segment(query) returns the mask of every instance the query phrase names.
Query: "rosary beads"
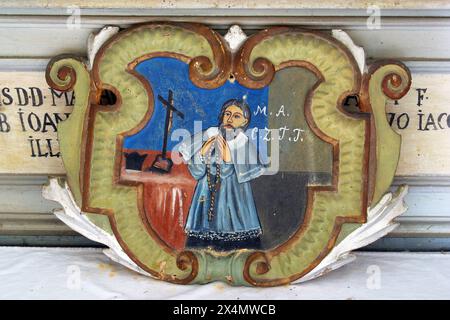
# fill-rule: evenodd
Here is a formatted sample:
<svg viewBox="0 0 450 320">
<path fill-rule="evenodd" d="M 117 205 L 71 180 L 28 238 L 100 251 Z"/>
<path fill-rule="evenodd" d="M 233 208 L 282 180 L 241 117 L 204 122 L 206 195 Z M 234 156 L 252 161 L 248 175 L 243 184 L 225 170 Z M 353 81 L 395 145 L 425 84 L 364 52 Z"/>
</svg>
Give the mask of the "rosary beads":
<svg viewBox="0 0 450 320">
<path fill-rule="evenodd" d="M 215 152 L 216 164 L 216 173 L 214 177 L 214 181 L 212 181 L 211 166 L 213 153 L 217 145 L 216 141 L 212 147 L 209 150 L 205 158 L 206 166 L 206 172 L 207 178 L 208 188 L 210 192 L 210 204 L 208 212 L 208 220 L 211 221 L 214 217 L 215 201 L 217 192 L 220 187 L 220 182 L 221 176 L 220 178 L 221 169 L 220 160 L 218 152 Z"/>
</svg>

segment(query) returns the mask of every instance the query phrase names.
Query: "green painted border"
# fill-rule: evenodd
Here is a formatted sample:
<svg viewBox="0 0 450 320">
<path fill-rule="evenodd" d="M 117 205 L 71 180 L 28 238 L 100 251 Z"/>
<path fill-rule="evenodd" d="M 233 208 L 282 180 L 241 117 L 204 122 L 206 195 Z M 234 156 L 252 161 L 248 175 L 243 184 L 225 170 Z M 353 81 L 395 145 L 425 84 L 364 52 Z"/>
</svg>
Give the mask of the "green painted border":
<svg viewBox="0 0 450 320">
<path fill-rule="evenodd" d="M 276 66 L 288 61 L 305 61 L 316 67 L 324 77 L 324 81 L 316 88 L 311 100 L 311 111 L 316 125 L 323 133 L 339 142 L 339 172 L 337 192 L 319 192 L 315 195 L 311 217 L 303 233 L 292 242 L 288 250 L 274 256 L 270 260 L 270 270 L 264 274 L 260 275 L 256 273 L 257 262 L 264 262 L 263 258 L 255 260 L 250 270 L 250 276 L 257 282 L 268 280 L 275 283 L 277 279 L 295 278 L 310 267 L 326 248 L 333 234 L 336 218 L 341 217 L 354 217 L 361 216 L 363 209 L 361 205 L 362 196 L 366 125 L 366 120 L 352 118 L 339 111 L 337 107 L 343 94 L 358 90 L 359 80 L 358 70 L 352 56 L 348 55 L 337 45 L 316 34 L 300 33 L 277 34 L 256 45 L 251 53 L 250 64 L 258 58 L 266 58 Z"/>
<path fill-rule="evenodd" d="M 99 208 L 108 209 L 113 212 L 111 219 L 115 222 L 122 245 L 134 255 L 133 259 L 146 269 L 159 273 L 161 278 L 168 280 L 181 280 L 191 274 L 191 268 L 180 269 L 177 265 L 176 253 L 170 253 L 162 249 L 159 243 L 149 235 L 140 217 L 138 205 L 138 187 L 114 185 L 114 164 L 117 136 L 138 126 L 148 110 L 151 103 L 143 85 L 136 77 L 126 71 L 129 62 L 150 53 L 161 52 L 177 53 L 190 59 L 205 55 L 210 61 L 214 61 L 211 46 L 206 37 L 179 26 L 151 24 L 132 29 L 119 35 L 114 41 L 108 42 L 98 66 L 98 75 L 101 85 L 114 88 L 121 97 L 121 106 L 117 110 L 106 112 L 97 112 L 93 135 L 94 139 L 91 163 L 90 192 L 89 206 Z M 250 64 L 256 59 L 262 57 L 267 59 L 277 66 L 284 62 L 296 60 L 309 62 L 321 72 L 325 80 L 317 87 L 311 100 L 311 112 L 317 127 L 328 136 L 338 141 L 340 145 L 338 191 L 316 193 L 310 222 L 302 234 L 292 242 L 288 250 L 270 257 L 270 270 L 261 276 L 255 272 L 257 263 L 253 263 L 250 269 L 250 276 L 256 283 L 296 277 L 312 265 L 326 248 L 333 231 L 337 217 L 361 217 L 361 198 L 363 183 L 363 162 L 365 135 L 365 120 L 349 117 L 335 108 L 343 95 L 357 89 L 360 80 L 354 59 L 338 45 L 319 35 L 299 32 L 271 36 L 258 44 L 251 53 Z M 87 117 L 90 78 L 85 66 L 76 60 L 64 59 L 54 64 L 51 72 L 52 80 L 62 86 L 68 84 L 68 78 L 63 81 L 56 77 L 58 69 L 67 65 L 76 69 L 77 79 L 74 89 L 77 95 L 76 107 L 71 117 L 60 125 L 59 134 L 63 159 L 71 189 L 77 202 L 81 203 L 79 177 L 80 170 L 82 142 L 82 137 L 85 131 L 84 124 Z M 252 251 L 245 250 L 223 254 L 202 250 L 194 253 L 199 264 L 199 272 L 193 283 L 204 283 L 216 280 L 226 281 L 235 285 L 250 285 L 243 277 L 244 265 Z M 90 219 L 101 218 L 94 222 L 106 230 L 110 227 L 106 216 L 89 214 Z M 379 86 L 374 85 L 369 94 L 379 96 Z M 385 182 L 380 184 L 379 190 L 385 190 Z M 382 152 L 379 161 L 389 156 Z M 377 105 L 382 103 L 375 98 L 373 103 Z M 379 130 L 385 130 L 382 123 Z"/>
<path fill-rule="evenodd" d="M 115 223 L 122 242 L 128 251 L 133 253 L 135 261 L 149 271 L 160 273 L 163 278 L 176 280 L 185 278 L 190 274 L 191 269 L 182 270 L 177 267 L 176 253 L 171 254 L 161 248 L 160 244 L 149 234 L 140 216 L 138 205 L 138 189 L 134 187 L 117 185 L 113 184 L 117 135 L 128 131 L 138 126 L 145 116 L 151 103 L 147 94 L 146 89 L 140 80 L 126 71 L 130 62 L 147 54 L 157 52 L 166 52 L 175 53 L 192 58 L 200 56 L 207 56 L 213 62 L 213 53 L 210 45 L 205 37 L 183 28 L 169 25 L 148 27 L 144 26 L 123 34 L 117 39 L 107 45 L 98 67 L 98 74 L 103 86 L 109 86 L 116 89 L 121 99 L 121 105 L 118 110 L 110 112 L 97 112 L 95 120 L 90 182 L 90 193 L 89 206 L 99 208 L 106 208 L 112 210 Z"/>
<path fill-rule="evenodd" d="M 91 78 L 90 74 L 85 64 L 77 58 L 63 56 L 54 58 L 49 64 L 50 68 L 48 69 L 47 76 L 54 84 L 60 88 L 68 87 L 71 82 L 75 82 L 72 89 L 76 92 L 76 98 L 73 110 L 68 120 L 58 123 L 58 139 L 63 162 L 66 172 L 67 179 L 75 201 L 80 208 L 81 206 L 81 191 L 79 174 L 82 159 L 82 155 L 83 145 L 82 147 L 83 136 L 86 129 L 84 125 L 90 101 L 89 102 Z M 58 72 L 64 68 L 67 68 L 72 71 L 63 79 L 58 76 Z"/>
<path fill-rule="evenodd" d="M 376 146 L 377 172 L 376 170 L 374 195 L 372 201 L 375 205 L 389 189 L 393 181 L 400 155 L 401 141 L 401 136 L 392 129 L 387 121 L 386 112 L 386 105 L 388 98 L 383 91 L 382 87 L 382 83 L 386 76 L 390 74 L 395 74 L 401 77 L 403 85 L 399 88 L 390 88 L 391 90 L 404 89 L 406 83 L 410 82 L 410 76 L 407 72 L 404 66 L 390 63 L 380 67 L 371 75 L 369 85 L 369 97 L 374 117 L 377 137 Z"/>
</svg>

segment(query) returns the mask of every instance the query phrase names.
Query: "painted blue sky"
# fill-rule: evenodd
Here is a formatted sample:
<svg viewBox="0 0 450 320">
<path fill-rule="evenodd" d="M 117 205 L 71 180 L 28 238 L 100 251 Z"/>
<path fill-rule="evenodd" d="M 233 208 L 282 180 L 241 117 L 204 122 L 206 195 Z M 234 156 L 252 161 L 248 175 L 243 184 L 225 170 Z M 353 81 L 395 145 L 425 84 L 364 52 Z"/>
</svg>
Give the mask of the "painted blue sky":
<svg viewBox="0 0 450 320">
<path fill-rule="evenodd" d="M 175 108 L 184 113 L 184 120 L 174 114 L 173 118 L 172 131 L 178 128 L 184 128 L 194 134 L 194 121 L 202 121 L 203 130 L 218 125 L 218 116 L 223 103 L 230 99 L 241 99 L 245 94 L 252 113 L 252 117 L 249 128 L 263 128 L 268 127 L 267 123 L 268 119 L 264 114 L 254 114 L 258 106 L 265 107 L 268 103 L 268 87 L 260 89 L 250 89 L 241 85 L 236 81 L 232 83 L 228 81 L 220 88 L 212 89 L 204 89 L 196 86 L 189 80 L 189 72 L 187 64 L 174 58 L 160 57 L 146 60 L 137 65 L 135 70 L 148 80 L 154 93 L 154 113 L 146 126 L 138 133 L 125 139 L 124 147 L 129 149 L 162 150 L 165 117 L 166 113 L 165 108 L 157 98 L 159 94 L 167 100 L 169 90 L 173 91 Z M 168 146 L 168 152 L 180 141 L 171 141 L 169 135 Z"/>
</svg>

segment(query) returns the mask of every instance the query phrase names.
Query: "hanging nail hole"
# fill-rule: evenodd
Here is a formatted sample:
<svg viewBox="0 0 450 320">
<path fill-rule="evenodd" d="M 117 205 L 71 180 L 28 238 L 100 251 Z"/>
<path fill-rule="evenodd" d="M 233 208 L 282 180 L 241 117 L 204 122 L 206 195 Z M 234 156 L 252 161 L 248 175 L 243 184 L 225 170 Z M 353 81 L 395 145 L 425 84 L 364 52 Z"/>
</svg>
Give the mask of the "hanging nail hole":
<svg viewBox="0 0 450 320">
<path fill-rule="evenodd" d="M 115 105 L 117 101 L 117 97 L 116 97 L 115 93 L 110 90 L 104 89 L 101 94 L 99 104 L 102 105 L 106 106 L 111 105 Z"/>
<path fill-rule="evenodd" d="M 354 113 L 359 112 L 361 111 L 359 105 L 359 97 L 356 95 L 349 95 L 349 97 L 348 95 L 344 101 L 343 106 L 343 108 L 344 110 L 350 113 Z"/>
</svg>

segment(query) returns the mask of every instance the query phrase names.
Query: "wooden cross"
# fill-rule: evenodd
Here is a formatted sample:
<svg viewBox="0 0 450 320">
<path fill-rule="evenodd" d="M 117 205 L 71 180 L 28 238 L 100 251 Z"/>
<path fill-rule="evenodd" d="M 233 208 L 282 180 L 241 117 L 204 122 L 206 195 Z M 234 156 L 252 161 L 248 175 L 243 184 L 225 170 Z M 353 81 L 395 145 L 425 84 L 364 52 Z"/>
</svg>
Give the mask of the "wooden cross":
<svg viewBox="0 0 450 320">
<path fill-rule="evenodd" d="M 172 123 L 173 117 L 173 113 L 175 113 L 182 119 L 184 119 L 184 114 L 180 111 L 174 107 L 173 98 L 173 94 L 172 90 L 169 90 L 168 97 L 167 101 L 160 95 L 158 95 L 158 99 L 166 109 L 166 113 L 165 122 L 163 144 L 162 149 L 162 153 L 156 156 L 155 160 L 151 166 L 150 171 L 156 171 L 162 173 L 169 173 L 173 164 L 172 160 L 166 156 L 167 152 L 167 142 L 169 133 Z"/>
</svg>

